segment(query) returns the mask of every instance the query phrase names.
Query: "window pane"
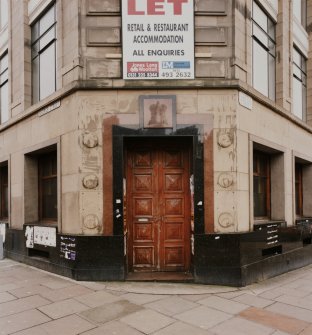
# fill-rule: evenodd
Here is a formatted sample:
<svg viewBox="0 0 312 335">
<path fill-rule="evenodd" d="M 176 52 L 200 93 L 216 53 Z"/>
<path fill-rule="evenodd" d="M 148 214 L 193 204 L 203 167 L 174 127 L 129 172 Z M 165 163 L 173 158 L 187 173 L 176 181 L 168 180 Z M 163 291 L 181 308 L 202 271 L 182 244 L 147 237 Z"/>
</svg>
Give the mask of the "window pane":
<svg viewBox="0 0 312 335">
<path fill-rule="evenodd" d="M 253 24 L 253 35 L 257 37 L 257 38 L 264 46 L 268 48 L 268 35 L 255 24 Z"/>
<path fill-rule="evenodd" d="M 302 120 L 305 121 L 306 121 L 306 116 L 307 100 L 307 91 L 306 86 L 302 85 Z"/>
<path fill-rule="evenodd" d="M 56 175 L 57 167 L 56 154 L 48 154 L 41 157 L 40 161 L 41 177 L 47 177 L 51 176 Z"/>
<path fill-rule="evenodd" d="M 39 101 L 39 56 L 32 61 L 32 99 L 33 103 L 35 103 Z"/>
<path fill-rule="evenodd" d="M 275 57 L 274 57 L 269 54 L 269 91 L 269 97 L 271 100 L 275 100 L 275 92 L 276 88 L 275 81 L 276 83 L 275 74 Z"/>
<path fill-rule="evenodd" d="M 5 185 L 3 188 L 3 210 L 2 217 L 4 218 L 8 218 L 8 185 Z"/>
<path fill-rule="evenodd" d="M 7 218 L 8 216 L 8 166 L 2 166 L 0 169 L 0 218 Z"/>
<path fill-rule="evenodd" d="M 8 55 L 7 53 L 1 58 L 0 63 L 0 73 L 3 73 L 8 67 Z"/>
<path fill-rule="evenodd" d="M 301 68 L 298 68 L 295 64 L 293 67 L 293 75 L 296 76 L 300 81 L 301 79 L 301 77 L 302 73 L 300 69 Z"/>
<path fill-rule="evenodd" d="M 57 178 L 55 177 L 50 179 L 44 180 L 42 180 L 42 219 L 56 219 L 57 217 Z"/>
<path fill-rule="evenodd" d="M 55 50 L 56 46 L 55 9 L 55 4 L 39 19 L 39 21 L 32 26 L 32 86 L 33 104 L 45 98 L 56 91 L 56 59 Z"/>
<path fill-rule="evenodd" d="M 56 77 L 55 68 L 55 43 L 54 43 L 45 50 L 40 55 L 40 100 L 43 99 L 54 92 L 55 92 L 55 75 Z"/>
<path fill-rule="evenodd" d="M 263 95 L 268 96 L 268 58 L 266 50 L 259 45 L 256 41 L 253 41 L 253 84 L 254 88 L 263 94 Z"/>
<path fill-rule="evenodd" d="M 268 0 L 268 1 L 275 10 L 278 11 L 278 0 Z"/>
<path fill-rule="evenodd" d="M 300 23 L 301 21 L 301 11 L 302 13 L 301 5 L 301 0 L 293 0 L 293 14 L 299 21 Z"/>
<path fill-rule="evenodd" d="M 264 178 L 258 177 L 254 177 L 254 216 L 257 217 L 266 217 L 267 215 L 267 194 L 266 179 Z"/>
<path fill-rule="evenodd" d="M 44 47 L 50 43 L 50 42 L 54 40 L 55 36 L 55 27 L 51 28 L 40 40 L 40 50 L 44 49 Z"/>
<path fill-rule="evenodd" d="M 31 54 L 32 60 L 37 57 L 39 56 L 39 41 L 35 43 L 32 46 L 32 56 Z"/>
<path fill-rule="evenodd" d="M 8 121 L 9 117 L 9 105 L 8 88 L 8 82 L 6 83 L 0 87 L 0 113 L 1 111 L 0 119 L 0 123 L 4 123 L 4 122 Z"/>
<path fill-rule="evenodd" d="M 271 38 L 275 41 L 275 24 L 272 20 L 268 19 L 268 33 Z"/>
<path fill-rule="evenodd" d="M 49 29 L 55 22 L 55 16 L 54 12 L 55 6 L 52 6 L 49 11 L 40 19 L 39 23 L 39 27 L 40 35 L 41 35 Z"/>
<path fill-rule="evenodd" d="M 305 0 L 301 0 L 301 22 L 302 26 L 306 29 L 307 23 L 307 1 Z"/>
<path fill-rule="evenodd" d="M 38 159 L 39 181 L 39 188 L 40 192 L 39 196 L 40 214 L 40 219 L 45 220 L 49 219 L 56 220 L 57 218 L 57 182 L 56 169 L 57 155 L 55 151 L 49 153 L 41 155 Z"/>
<path fill-rule="evenodd" d="M 8 0 L 0 0 L 0 29 L 2 28 L 7 24 L 8 20 Z"/>
<path fill-rule="evenodd" d="M 296 211 L 296 215 L 302 216 L 303 214 L 303 209 L 302 202 L 303 198 L 302 187 L 302 165 L 298 164 L 295 164 L 295 191 Z"/>
<path fill-rule="evenodd" d="M 302 84 L 297 78 L 293 77 L 293 114 L 298 117 L 298 118 L 303 119 L 303 99 Z"/>
<path fill-rule="evenodd" d="M 32 42 L 36 41 L 39 37 L 39 22 L 37 22 L 31 26 L 31 38 Z"/>
<path fill-rule="evenodd" d="M 270 55 L 274 56 L 275 58 L 275 43 L 271 40 L 269 38 L 269 41 L 268 46 Z"/>
<path fill-rule="evenodd" d="M 258 5 L 254 2 L 253 5 L 253 20 L 258 23 L 258 24 L 263 30 L 267 32 L 268 30 L 268 20 L 266 15 Z"/>
<path fill-rule="evenodd" d="M 0 73 L 0 85 L 3 85 L 7 80 L 8 82 L 8 70 L 4 71 L 1 75 Z"/>
<path fill-rule="evenodd" d="M 301 67 L 301 56 L 299 52 L 294 48 L 293 49 L 293 62 L 299 67 Z"/>
</svg>

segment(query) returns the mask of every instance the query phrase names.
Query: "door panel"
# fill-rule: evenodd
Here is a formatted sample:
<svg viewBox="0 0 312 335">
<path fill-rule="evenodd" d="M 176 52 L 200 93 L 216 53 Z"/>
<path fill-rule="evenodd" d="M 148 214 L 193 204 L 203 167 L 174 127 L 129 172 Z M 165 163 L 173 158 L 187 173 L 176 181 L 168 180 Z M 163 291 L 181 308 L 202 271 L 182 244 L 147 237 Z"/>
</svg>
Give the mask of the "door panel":
<svg viewBox="0 0 312 335">
<path fill-rule="evenodd" d="M 127 249 L 129 271 L 188 271 L 190 262 L 190 204 L 189 179 L 190 173 L 189 150 L 185 143 L 174 142 L 170 143 L 145 141 L 140 141 L 128 146 L 127 153 L 127 166 L 126 170 L 127 190 Z"/>
</svg>

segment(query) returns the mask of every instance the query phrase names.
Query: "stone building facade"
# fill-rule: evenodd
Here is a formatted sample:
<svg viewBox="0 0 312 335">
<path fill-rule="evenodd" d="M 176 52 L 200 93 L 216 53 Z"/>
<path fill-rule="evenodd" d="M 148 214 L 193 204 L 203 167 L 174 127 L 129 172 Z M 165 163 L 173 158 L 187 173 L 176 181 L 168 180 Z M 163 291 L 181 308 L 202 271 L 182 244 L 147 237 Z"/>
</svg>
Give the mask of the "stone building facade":
<svg viewBox="0 0 312 335">
<path fill-rule="evenodd" d="M 1 205 L 0 218 L 5 236 L 5 252 L 8 257 L 79 280 L 170 279 L 174 273 L 179 279 L 211 284 L 244 285 L 312 263 L 311 227 L 312 205 L 312 108 L 311 46 L 312 0 L 194 0 L 194 79 L 126 79 L 123 74 L 122 7 L 127 2 L 116 0 L 0 0 L 0 193 Z M 155 127 L 144 122 L 144 98 L 172 101 L 172 125 Z M 166 1 L 159 0 L 155 11 L 160 11 Z"/>
</svg>

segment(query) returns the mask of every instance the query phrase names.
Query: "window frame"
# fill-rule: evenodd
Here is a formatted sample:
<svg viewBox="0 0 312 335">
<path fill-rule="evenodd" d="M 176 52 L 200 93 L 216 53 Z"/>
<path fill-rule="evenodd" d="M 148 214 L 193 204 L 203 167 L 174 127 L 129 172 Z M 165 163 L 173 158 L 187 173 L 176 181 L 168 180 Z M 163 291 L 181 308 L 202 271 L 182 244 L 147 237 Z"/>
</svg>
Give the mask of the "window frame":
<svg viewBox="0 0 312 335">
<path fill-rule="evenodd" d="M 54 217 L 49 217 L 45 215 L 43 206 L 44 194 L 43 188 L 44 184 L 44 181 L 52 180 L 56 181 L 55 182 L 56 191 L 58 186 L 57 177 L 57 151 L 53 151 L 38 155 L 37 161 L 38 163 L 38 216 L 39 222 L 55 224 L 58 220 L 58 203 L 57 199 L 58 197 L 57 190 L 55 196 L 56 216 Z M 44 175 L 43 172 L 44 169 L 42 165 L 46 163 L 51 164 L 52 162 L 51 169 L 52 173 L 50 175 Z M 54 169 L 55 173 L 53 173 Z"/>
<path fill-rule="evenodd" d="M 295 165 L 295 209 L 296 217 L 298 218 L 303 217 L 303 165 L 301 164 L 296 162 Z"/>
<path fill-rule="evenodd" d="M 254 219 L 255 221 L 260 220 L 270 220 L 271 216 L 271 170 L 271 159 L 269 154 L 262 152 L 258 150 L 254 150 L 253 153 L 253 193 Z M 265 194 L 266 198 L 265 205 L 265 209 L 266 215 L 256 216 L 255 213 L 255 207 L 256 207 L 255 203 L 256 199 L 255 194 L 255 178 L 265 178 L 265 187 L 266 185 Z M 260 160 L 265 163 L 265 173 L 261 174 L 260 164 Z"/>
<path fill-rule="evenodd" d="M 306 31 L 307 28 L 307 0 L 299 0 L 300 2 L 300 17 L 298 17 L 295 15 L 295 11 L 294 9 L 297 3 L 293 0 L 292 4 L 293 6 L 292 10 L 293 14 L 293 18 L 294 16 L 296 19 L 302 26 Z"/>
<path fill-rule="evenodd" d="M 46 8 L 44 12 L 31 24 L 31 63 L 32 69 L 31 73 L 32 79 L 32 104 L 37 103 L 56 91 L 57 83 L 56 73 L 57 65 L 57 29 L 56 4 L 54 1 L 50 6 Z M 51 86 L 54 86 L 53 91 L 45 95 L 41 95 L 43 81 L 41 77 L 41 66 L 40 66 L 44 53 L 53 47 L 54 49 L 54 58 L 54 63 L 53 76 L 47 75 L 44 77 L 54 79 Z M 53 9 L 53 23 L 49 25 L 42 31 L 40 31 L 41 26 L 40 25 L 45 18 L 47 18 L 47 14 Z M 52 30 L 54 30 L 53 36 L 41 47 L 40 45 Z M 35 65 L 36 61 L 37 62 L 36 66 Z"/>
<path fill-rule="evenodd" d="M 0 30 L 1 30 L 7 26 L 8 22 L 9 15 L 8 11 L 9 5 L 8 0 L 0 0 L 0 13 L 4 12 L 6 15 L 4 23 L 3 22 L 3 17 L 4 16 L 0 15 Z"/>
<path fill-rule="evenodd" d="M 307 60 L 301 51 L 294 45 L 293 48 L 293 58 L 292 67 L 293 71 L 292 82 L 293 88 L 292 86 L 293 96 L 293 114 L 297 117 L 301 119 L 302 121 L 306 121 L 307 107 Z M 302 102 L 301 100 L 302 108 L 301 113 L 302 117 L 298 117 L 298 113 L 295 113 L 294 108 L 294 85 L 296 79 L 300 84 L 301 82 Z M 300 64 L 297 64 L 294 56 L 295 52 L 299 54 L 300 60 Z M 297 73 L 300 73 L 300 77 L 299 77 Z"/>
<path fill-rule="evenodd" d="M 5 86 L 8 92 L 9 87 L 8 86 L 9 77 L 8 66 L 8 51 L 5 51 L 0 58 L 0 124 L 4 124 L 3 123 L 8 121 L 9 119 L 9 104 L 7 104 L 7 108 L 6 113 L 7 113 L 7 117 L 3 122 L 3 115 L 4 115 L 3 111 L 1 107 L 1 98 L 2 92 L 4 89 Z M 9 94 L 7 94 L 7 99 L 9 103 Z M 2 70 L 3 62 L 5 65 L 5 66 Z"/>
<path fill-rule="evenodd" d="M 276 100 L 276 23 L 257 1 L 253 0 L 252 5 L 252 19 L 251 17 L 252 25 L 252 84 L 254 88 L 262 94 L 266 96 L 270 99 L 274 101 Z M 255 85 L 255 61 L 254 42 L 265 51 L 267 55 L 267 84 L 268 82 L 267 92 L 261 91 Z M 255 6 L 257 6 L 262 13 L 266 16 L 266 29 L 254 18 Z M 266 46 L 264 43 L 264 39 L 262 42 L 260 35 L 266 38 Z M 272 63 L 269 61 L 273 59 L 274 61 L 274 68 L 272 68 Z M 257 35 L 256 30 L 258 30 L 258 34 Z"/>
<path fill-rule="evenodd" d="M 0 204 L 0 220 L 6 221 L 8 220 L 9 212 L 9 204 L 8 200 L 6 203 L 5 199 L 8 199 L 8 164 L 2 164 L 4 165 L 0 165 L 0 195 L 1 199 Z M 6 196 L 7 197 L 3 196 L 6 191 Z"/>
</svg>

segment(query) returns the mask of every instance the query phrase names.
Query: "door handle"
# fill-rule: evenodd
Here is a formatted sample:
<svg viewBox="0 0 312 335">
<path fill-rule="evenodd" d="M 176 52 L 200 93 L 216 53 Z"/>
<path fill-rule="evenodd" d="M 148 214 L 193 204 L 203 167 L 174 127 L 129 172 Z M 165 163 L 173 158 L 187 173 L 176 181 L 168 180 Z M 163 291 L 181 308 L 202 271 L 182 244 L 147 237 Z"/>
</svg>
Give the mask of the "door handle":
<svg viewBox="0 0 312 335">
<path fill-rule="evenodd" d="M 141 222 L 147 222 L 150 220 L 147 218 L 138 218 L 138 221 Z"/>
</svg>

